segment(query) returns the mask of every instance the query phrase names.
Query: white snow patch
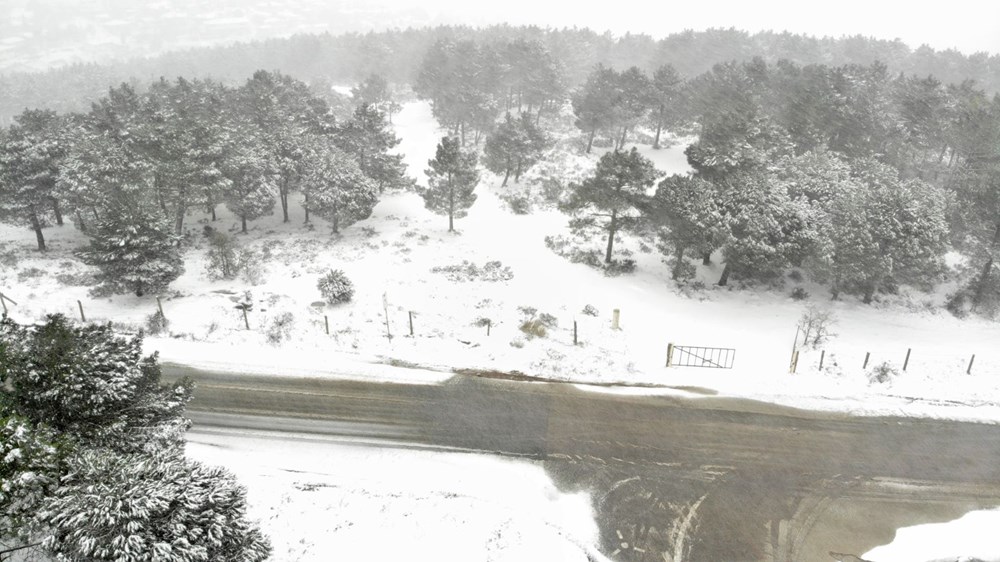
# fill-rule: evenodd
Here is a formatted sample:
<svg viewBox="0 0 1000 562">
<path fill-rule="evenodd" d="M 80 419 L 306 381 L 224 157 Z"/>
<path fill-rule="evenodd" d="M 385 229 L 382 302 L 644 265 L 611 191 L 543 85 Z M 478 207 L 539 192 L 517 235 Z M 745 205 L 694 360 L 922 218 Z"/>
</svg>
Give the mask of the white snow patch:
<svg viewBox="0 0 1000 562">
<path fill-rule="evenodd" d="M 315 436 L 232 431 L 204 432 L 196 428 L 188 434 L 187 452 L 190 458 L 230 469 L 248 489 L 249 514 L 273 540 L 273 562 L 348 560 L 520 561 L 525 560 L 573 561 L 606 560 L 595 550 L 598 534 L 588 493 L 560 493 L 538 463 L 506 460 L 484 455 L 347 445 Z"/>
<path fill-rule="evenodd" d="M 874 562 L 1000 562 L 1000 543 L 995 535 L 1000 525 L 1000 510 L 994 509 L 971 512 L 952 522 L 920 525 L 899 529 L 892 543 L 873 549 L 861 557 Z"/>
</svg>

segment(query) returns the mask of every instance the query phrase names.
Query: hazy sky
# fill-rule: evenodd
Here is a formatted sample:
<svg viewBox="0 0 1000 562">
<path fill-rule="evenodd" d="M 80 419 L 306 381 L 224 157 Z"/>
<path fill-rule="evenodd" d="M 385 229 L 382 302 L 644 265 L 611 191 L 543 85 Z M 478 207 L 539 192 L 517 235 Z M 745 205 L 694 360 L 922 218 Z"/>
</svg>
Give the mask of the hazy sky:
<svg viewBox="0 0 1000 562">
<path fill-rule="evenodd" d="M 734 27 L 750 30 L 786 30 L 820 36 L 835 36 L 861 34 L 887 39 L 899 38 L 914 48 L 925 43 L 936 49 L 956 48 L 966 53 L 981 51 L 1000 54 L 1000 0 L 942 0 L 935 2 L 886 2 L 878 0 L 834 0 L 827 2 L 780 0 L 757 1 L 668 0 L 652 1 L 626 0 L 502 0 L 489 2 L 461 0 L 380 0 L 383 5 L 397 7 L 422 6 L 427 12 L 458 21 L 477 23 L 504 21 L 557 26 L 584 26 L 619 34 L 630 31 L 659 37 L 688 28 L 698 30 L 710 27 Z"/>
</svg>

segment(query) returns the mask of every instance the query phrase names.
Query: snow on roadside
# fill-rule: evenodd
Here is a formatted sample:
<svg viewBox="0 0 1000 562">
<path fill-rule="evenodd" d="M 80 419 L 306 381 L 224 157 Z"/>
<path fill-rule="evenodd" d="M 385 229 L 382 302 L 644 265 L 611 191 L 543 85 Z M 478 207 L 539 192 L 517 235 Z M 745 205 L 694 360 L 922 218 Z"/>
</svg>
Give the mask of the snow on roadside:
<svg viewBox="0 0 1000 562">
<path fill-rule="evenodd" d="M 347 445 L 319 437 L 257 432 L 204 432 L 196 428 L 188 434 L 187 454 L 190 458 L 230 469 L 248 489 L 249 516 L 260 521 L 264 532 L 272 538 L 274 562 L 324 561 L 332 559 L 355 560 L 515 561 L 528 560 L 572 561 L 605 560 L 595 549 L 598 533 L 588 493 L 565 494 L 557 490 L 542 468 L 533 462 L 506 460 L 484 455 Z"/>
<path fill-rule="evenodd" d="M 875 548 L 861 557 L 874 562 L 1000 562 L 1000 541 L 997 540 L 996 531 L 1000 526 L 1000 510 L 983 510 L 971 512 L 951 522 L 920 525 L 898 529 L 893 543 Z"/>
</svg>

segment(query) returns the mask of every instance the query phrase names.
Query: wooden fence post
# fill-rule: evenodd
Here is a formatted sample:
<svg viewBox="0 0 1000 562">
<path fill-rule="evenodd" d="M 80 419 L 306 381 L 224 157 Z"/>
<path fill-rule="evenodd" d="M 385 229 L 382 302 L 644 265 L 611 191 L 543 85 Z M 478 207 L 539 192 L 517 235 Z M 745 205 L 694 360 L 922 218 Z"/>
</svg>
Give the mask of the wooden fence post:
<svg viewBox="0 0 1000 562">
<path fill-rule="evenodd" d="M 617 309 L 613 309 L 612 325 L 612 329 L 618 330 L 620 325 L 620 309 L 615 308 Z"/>
<path fill-rule="evenodd" d="M 819 363 L 819 370 L 822 370 L 823 368 L 824 361 L 825 357 L 825 350 L 821 350 L 821 357 Z"/>
<path fill-rule="evenodd" d="M 245 324 L 245 328 L 249 331 L 250 329 L 247 312 L 247 307 L 241 307 Z"/>
<path fill-rule="evenodd" d="M 578 344 L 578 335 L 577 322 L 578 321 L 574 320 L 573 329 L 573 344 L 576 345 Z"/>
<path fill-rule="evenodd" d="M 6 297 L 2 294 L 4 293 L 0 292 L 0 305 L 2 305 L 3 312 L 3 316 L 6 317 L 8 313 L 8 310 L 6 304 Z"/>
<path fill-rule="evenodd" d="M 799 356 L 799 352 L 797 349 L 793 354 L 791 363 L 790 368 L 790 373 L 795 374 L 797 369 L 797 364 Z"/>
<path fill-rule="evenodd" d="M 674 348 L 674 343 L 668 343 L 666 365 L 666 367 L 672 367 L 672 359 Z"/>
<path fill-rule="evenodd" d="M 329 336 L 329 324 L 328 315 L 324 315 L 325 331 L 327 336 L 328 334 Z"/>
<path fill-rule="evenodd" d="M 975 354 L 974 353 L 971 357 L 970 362 L 969 362 L 966 374 L 971 374 L 971 369 L 972 369 L 975 358 Z"/>
<path fill-rule="evenodd" d="M 490 336 L 492 321 L 489 319 L 487 319 L 487 336 Z"/>
<path fill-rule="evenodd" d="M 907 369 L 908 364 L 910 357 L 911 352 L 911 348 L 908 348 L 904 361 L 904 363 L 902 369 L 905 372 Z"/>
<path fill-rule="evenodd" d="M 413 311 L 409 311 L 408 316 L 409 314 L 409 326 L 410 336 L 412 337 L 414 336 L 413 315 Z"/>
<path fill-rule="evenodd" d="M 78 305 L 81 318 L 81 322 L 86 323 L 86 320 L 82 303 L 79 299 L 78 301 Z"/>
<path fill-rule="evenodd" d="M 866 352 L 865 361 L 864 359 L 863 369 L 867 368 L 870 356 L 870 352 Z"/>
</svg>

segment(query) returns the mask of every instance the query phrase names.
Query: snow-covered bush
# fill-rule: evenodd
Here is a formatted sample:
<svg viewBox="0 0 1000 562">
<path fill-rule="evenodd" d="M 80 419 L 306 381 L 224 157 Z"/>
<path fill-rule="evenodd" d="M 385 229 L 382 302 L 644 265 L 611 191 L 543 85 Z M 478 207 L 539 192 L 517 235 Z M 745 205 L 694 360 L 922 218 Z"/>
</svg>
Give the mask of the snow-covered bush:
<svg viewBox="0 0 1000 562">
<path fill-rule="evenodd" d="M 333 305 L 349 302 L 352 298 L 354 294 L 354 288 L 352 283 L 347 277 L 342 270 L 333 270 L 319 279 L 317 286 L 323 298 L 328 304 Z"/>
<path fill-rule="evenodd" d="M 808 299 L 810 295 L 803 287 L 797 287 L 791 292 L 790 297 L 794 300 L 800 301 Z"/>
<path fill-rule="evenodd" d="M 156 312 L 147 316 L 145 322 L 146 332 L 151 335 L 158 335 L 166 331 L 169 325 L 168 321 L 163 314 L 162 315 L 158 309 Z"/>
<path fill-rule="evenodd" d="M 890 382 L 899 375 L 899 372 L 887 362 L 883 362 L 872 369 L 867 373 L 868 378 L 871 384 L 885 384 Z"/>
<path fill-rule="evenodd" d="M 212 230 L 209 236 L 209 247 L 206 257 L 206 271 L 211 279 L 232 279 L 238 274 L 238 260 L 239 244 L 234 237 L 217 230 Z"/>
<path fill-rule="evenodd" d="M 595 317 L 599 315 L 598 309 L 592 305 L 588 304 L 582 309 L 582 314 L 589 316 Z"/>
<path fill-rule="evenodd" d="M 277 345 L 289 338 L 294 322 L 294 315 L 289 312 L 284 312 L 273 318 L 266 332 L 266 336 L 269 343 L 273 345 Z"/>
<path fill-rule="evenodd" d="M 538 313 L 536 309 L 532 307 L 518 307 L 525 316 L 519 328 L 524 333 L 530 338 L 537 337 L 542 338 L 546 337 L 548 330 L 557 326 L 558 322 L 555 316 L 544 312 Z"/>
<path fill-rule="evenodd" d="M 487 262 L 481 267 L 464 259 L 461 264 L 446 266 L 435 267 L 430 270 L 435 273 L 444 273 L 449 280 L 456 281 L 485 281 L 490 282 L 507 281 L 513 279 L 513 273 L 509 266 L 505 266 L 499 261 L 491 261 Z"/>
</svg>

